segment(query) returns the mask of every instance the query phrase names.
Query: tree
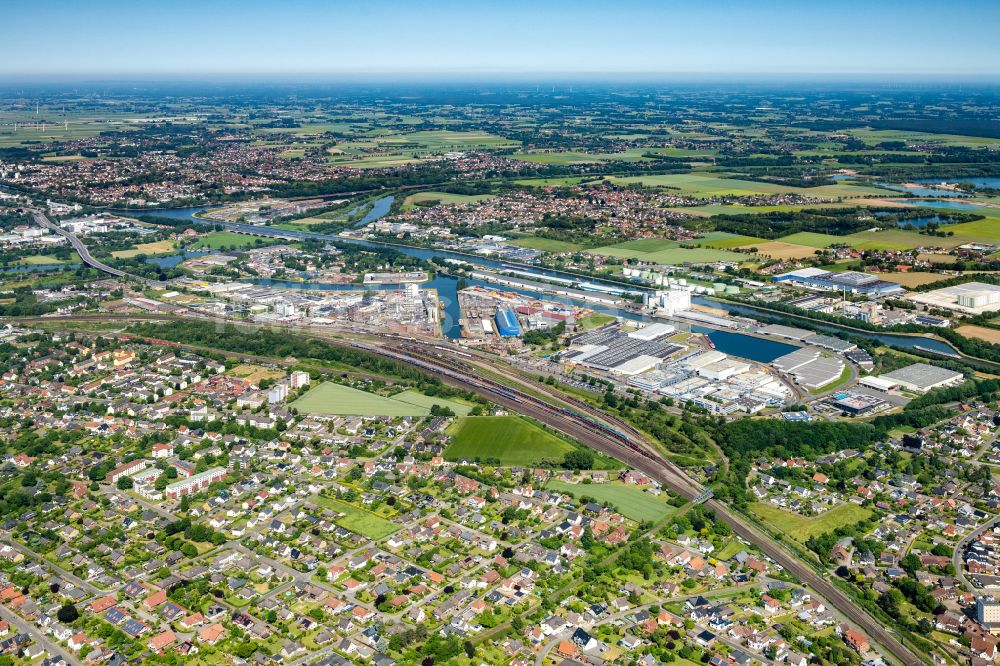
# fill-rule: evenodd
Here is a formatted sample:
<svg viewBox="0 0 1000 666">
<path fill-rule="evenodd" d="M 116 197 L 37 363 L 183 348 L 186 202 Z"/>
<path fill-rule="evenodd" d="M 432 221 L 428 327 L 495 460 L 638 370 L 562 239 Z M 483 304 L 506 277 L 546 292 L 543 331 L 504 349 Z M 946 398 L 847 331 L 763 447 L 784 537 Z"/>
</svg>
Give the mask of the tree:
<svg viewBox="0 0 1000 666">
<path fill-rule="evenodd" d="M 134 483 L 130 476 L 123 476 L 117 480 L 116 485 L 118 489 L 123 491 L 133 489 Z"/>
<path fill-rule="evenodd" d="M 79 613 L 74 604 L 64 604 L 57 612 L 57 617 L 59 621 L 65 624 L 70 624 L 76 620 L 79 616 Z"/>
<path fill-rule="evenodd" d="M 593 468 L 595 458 L 593 452 L 586 449 L 576 449 L 566 453 L 563 460 L 563 467 L 567 469 L 586 470 Z"/>
</svg>

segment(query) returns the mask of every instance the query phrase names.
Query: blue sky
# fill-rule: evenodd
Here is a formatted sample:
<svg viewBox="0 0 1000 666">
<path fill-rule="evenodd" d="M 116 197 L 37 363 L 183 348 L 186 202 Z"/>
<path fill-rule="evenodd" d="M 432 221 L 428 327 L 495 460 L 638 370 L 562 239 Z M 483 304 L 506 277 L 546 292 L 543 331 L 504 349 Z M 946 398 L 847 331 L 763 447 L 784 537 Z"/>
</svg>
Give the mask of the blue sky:
<svg viewBox="0 0 1000 666">
<path fill-rule="evenodd" d="M 0 14 L 7 29 L 0 33 L 0 76 L 93 74 L 340 73 L 540 73 L 571 72 L 689 73 L 928 74 L 999 75 L 1000 57 L 996 31 L 1000 23 L 1000 0 L 901 1 L 725 0 L 607 0 L 459 1 L 321 0 L 243 1 L 53 0 L 47 3 L 12 3 Z"/>
</svg>

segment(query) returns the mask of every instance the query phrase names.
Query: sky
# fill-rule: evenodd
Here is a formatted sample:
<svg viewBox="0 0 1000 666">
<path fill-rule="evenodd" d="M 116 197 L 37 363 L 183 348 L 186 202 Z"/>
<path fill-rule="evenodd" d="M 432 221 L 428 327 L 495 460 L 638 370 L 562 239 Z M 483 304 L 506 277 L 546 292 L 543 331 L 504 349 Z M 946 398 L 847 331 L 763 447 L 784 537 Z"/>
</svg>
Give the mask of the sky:
<svg viewBox="0 0 1000 666">
<path fill-rule="evenodd" d="M 45 3 L 12 2 L 0 15 L 6 28 L 0 32 L 0 78 L 85 75 L 344 74 L 582 73 L 709 74 L 870 74 L 1000 76 L 1000 51 L 996 31 L 1000 23 L 1000 0 L 839 0 L 833 3 L 816 0 L 530 0 L 419 0 L 408 2 L 385 0 L 166 0 L 51 0 Z"/>
</svg>

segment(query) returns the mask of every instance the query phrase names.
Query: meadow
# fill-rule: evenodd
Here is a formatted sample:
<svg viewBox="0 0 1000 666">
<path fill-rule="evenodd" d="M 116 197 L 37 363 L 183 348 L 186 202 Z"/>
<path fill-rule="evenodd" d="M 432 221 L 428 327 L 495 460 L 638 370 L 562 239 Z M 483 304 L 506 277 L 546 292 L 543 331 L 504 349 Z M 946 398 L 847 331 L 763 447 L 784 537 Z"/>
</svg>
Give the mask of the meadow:
<svg viewBox="0 0 1000 666">
<path fill-rule="evenodd" d="M 723 195 L 744 196 L 748 195 L 793 193 L 814 197 L 853 197 L 889 194 L 888 190 L 872 187 L 836 184 L 811 188 L 802 188 L 773 183 L 750 181 L 728 178 L 721 174 L 702 172 L 698 173 L 619 177 L 612 177 L 611 180 L 620 184 L 639 184 L 651 187 L 663 187 L 677 190 L 681 194 L 694 197 L 709 197 Z"/>
<path fill-rule="evenodd" d="M 317 506 L 337 512 L 343 515 L 334 520 L 337 525 L 363 536 L 373 539 L 381 539 L 395 532 L 399 527 L 395 523 L 367 510 L 342 501 L 317 495 L 312 497 L 310 501 Z"/>
<path fill-rule="evenodd" d="M 115 251 L 110 254 L 117 258 L 131 258 L 141 254 L 151 256 L 165 254 L 170 254 L 176 251 L 176 243 L 172 240 L 166 239 L 161 241 L 139 244 L 130 249 Z"/>
<path fill-rule="evenodd" d="M 837 506 L 818 516 L 806 517 L 783 510 L 767 503 L 754 503 L 750 505 L 750 511 L 774 528 L 801 543 L 805 543 L 810 537 L 821 535 L 841 527 L 859 522 L 872 516 L 871 510 L 850 502 L 846 502 Z"/>
<path fill-rule="evenodd" d="M 590 251 L 597 254 L 660 264 L 705 263 L 724 261 L 742 262 L 748 260 L 748 255 L 736 253 L 729 250 L 709 247 L 683 248 L 678 243 L 664 239 L 642 239 L 623 243 L 595 248 Z"/>
<path fill-rule="evenodd" d="M 291 405 L 304 413 L 330 415 L 377 416 L 395 417 L 400 416 L 427 416 L 434 404 L 450 407 L 456 414 L 468 413 L 470 406 L 448 399 L 427 396 L 415 390 L 408 390 L 390 397 L 382 396 L 350 387 L 330 382 L 326 382 L 310 390 Z"/>
<path fill-rule="evenodd" d="M 540 237 L 529 236 L 521 238 L 512 241 L 513 244 L 521 247 L 540 250 L 553 253 L 570 252 L 575 252 L 583 249 L 583 245 L 555 239 L 544 238 Z"/>
<path fill-rule="evenodd" d="M 452 441 L 443 453 L 446 460 L 495 458 L 505 465 L 535 465 L 547 460 L 560 460 L 575 447 L 570 443 L 517 416 L 491 416 L 458 418 L 449 428 L 447 432 Z"/>
<path fill-rule="evenodd" d="M 571 495 L 576 498 L 586 497 L 594 499 L 599 503 L 607 503 L 624 516 L 638 522 L 660 522 L 678 509 L 666 502 L 665 495 L 655 496 L 638 487 L 616 482 L 597 484 L 572 484 L 553 479 L 546 483 L 546 488 Z"/>
<path fill-rule="evenodd" d="M 474 203 L 488 200 L 494 198 L 495 195 L 486 194 L 478 195 L 467 195 L 442 192 L 429 191 L 425 192 L 419 192 L 405 197 L 403 209 L 411 208 L 420 203 L 435 201 L 442 205 L 463 204 Z"/>
<path fill-rule="evenodd" d="M 262 245 L 265 242 L 259 237 L 226 231 L 212 232 L 199 236 L 195 242 L 188 247 L 192 250 L 204 250 L 237 249 Z"/>
</svg>

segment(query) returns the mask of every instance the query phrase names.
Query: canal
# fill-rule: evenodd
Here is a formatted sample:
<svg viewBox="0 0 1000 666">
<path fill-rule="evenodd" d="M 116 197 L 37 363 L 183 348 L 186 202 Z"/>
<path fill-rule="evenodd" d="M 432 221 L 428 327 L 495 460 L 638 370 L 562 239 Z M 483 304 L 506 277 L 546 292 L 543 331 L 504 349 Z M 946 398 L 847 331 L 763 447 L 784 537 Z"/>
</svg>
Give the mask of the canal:
<svg viewBox="0 0 1000 666">
<path fill-rule="evenodd" d="M 594 283 L 620 288 L 622 284 L 543 268 L 514 265 L 492 259 L 447 250 L 422 248 L 342 237 L 336 235 L 278 229 L 208 220 L 193 215 L 213 207 L 207 206 L 148 211 L 152 215 L 195 221 L 199 223 L 220 225 L 232 231 L 267 236 L 309 238 L 317 238 L 335 243 L 349 243 L 369 247 L 387 248 L 424 260 L 440 257 L 451 258 L 495 270 L 527 269 L 539 276 L 564 278 L 568 275 Z M 796 349 L 793 345 L 731 331 L 725 331 L 689 324 L 683 321 L 655 318 L 619 308 L 565 296 L 492 283 L 484 280 L 466 279 L 465 283 L 518 293 L 531 297 L 589 308 L 598 312 L 637 321 L 668 321 L 680 329 L 707 335 L 719 351 L 765 364 Z M 860 331 L 809 319 L 815 327 L 834 334 L 840 333 L 875 340 L 883 344 L 901 349 L 960 357 L 973 364 L 983 365 L 961 354 L 947 342 L 928 337 L 907 336 Z M 445 275 L 438 275 L 423 286 L 437 289 L 444 310 L 443 333 L 450 338 L 460 338 L 457 278 Z M 693 302 L 748 317 L 787 316 L 782 313 L 772 313 L 749 306 L 707 299 L 695 295 Z M 372 285 L 333 285 L 309 282 L 256 280 L 255 283 L 301 289 L 352 290 L 374 290 Z M 173 261 L 172 266 L 182 260 L 168 257 L 156 261 Z M 635 285 L 635 291 L 650 291 Z M 388 285 L 381 288 L 396 288 Z"/>
</svg>

